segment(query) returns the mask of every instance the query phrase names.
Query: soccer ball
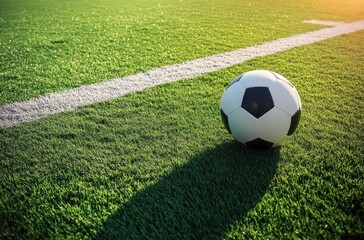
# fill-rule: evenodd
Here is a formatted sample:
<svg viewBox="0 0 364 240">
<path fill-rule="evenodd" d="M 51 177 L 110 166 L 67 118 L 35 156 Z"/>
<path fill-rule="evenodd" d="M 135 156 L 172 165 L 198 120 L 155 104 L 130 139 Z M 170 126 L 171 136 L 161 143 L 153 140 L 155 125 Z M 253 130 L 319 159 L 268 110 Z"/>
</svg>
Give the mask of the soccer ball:
<svg viewBox="0 0 364 240">
<path fill-rule="evenodd" d="M 238 76 L 229 84 L 223 93 L 220 104 L 220 109 L 222 120 L 227 130 L 235 139 L 249 147 L 259 149 L 266 149 L 279 146 L 294 132 L 298 125 L 300 119 L 302 106 L 299 95 L 295 87 L 284 77 L 277 73 L 265 70 L 254 70 Z"/>
</svg>

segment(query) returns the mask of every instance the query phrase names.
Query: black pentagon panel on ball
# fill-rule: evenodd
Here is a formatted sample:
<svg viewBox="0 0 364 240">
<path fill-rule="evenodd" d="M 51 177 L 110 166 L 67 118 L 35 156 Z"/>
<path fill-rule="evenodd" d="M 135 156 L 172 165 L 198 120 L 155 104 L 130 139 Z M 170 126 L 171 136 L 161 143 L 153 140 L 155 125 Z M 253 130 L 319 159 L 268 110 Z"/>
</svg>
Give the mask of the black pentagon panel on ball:
<svg viewBox="0 0 364 240">
<path fill-rule="evenodd" d="M 231 132 L 228 121 L 228 117 L 224 112 L 222 109 L 220 109 L 222 121 L 225 127 L 228 131 L 231 135 Z"/>
<path fill-rule="evenodd" d="M 299 109 L 291 118 L 290 128 L 289 129 L 287 135 L 292 135 L 297 127 L 300 120 L 301 114 L 301 109 Z"/>
<path fill-rule="evenodd" d="M 243 108 L 255 117 L 258 118 L 262 116 L 274 107 L 274 102 L 268 87 L 250 87 L 252 88 L 247 88 L 242 101 L 241 107 Z"/>
<path fill-rule="evenodd" d="M 263 139 L 258 138 L 256 139 L 245 143 L 248 147 L 256 149 L 268 149 L 272 147 L 273 145 L 274 144 L 268 141 L 263 140 Z"/>
</svg>

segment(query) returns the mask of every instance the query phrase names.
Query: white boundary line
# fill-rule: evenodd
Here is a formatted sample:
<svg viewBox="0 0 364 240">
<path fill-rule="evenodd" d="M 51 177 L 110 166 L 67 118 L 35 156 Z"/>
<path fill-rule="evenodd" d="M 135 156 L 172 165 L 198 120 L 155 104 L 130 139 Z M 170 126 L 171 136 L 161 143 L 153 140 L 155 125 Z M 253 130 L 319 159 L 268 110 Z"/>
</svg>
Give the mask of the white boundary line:
<svg viewBox="0 0 364 240">
<path fill-rule="evenodd" d="M 335 22 L 331 21 L 315 20 L 306 20 L 302 22 L 304 23 L 317 24 L 327 26 L 336 26 L 341 25 L 346 23 L 342 22 Z"/>
<path fill-rule="evenodd" d="M 170 65 L 140 73 L 110 80 L 94 84 L 54 93 L 25 101 L 12 103 L 0 106 L 0 127 L 3 128 L 9 127 L 26 122 L 46 117 L 53 114 L 67 111 L 82 107 L 88 104 L 107 100 L 122 96 L 132 92 L 138 91 L 164 83 L 171 82 L 187 78 L 191 78 L 239 64 L 257 57 L 273 54 L 338 36 L 364 30 L 364 20 L 348 23 L 329 23 L 335 27 L 322 29 L 275 40 L 263 44 L 214 55 L 178 64 Z M 311 20 L 308 22 L 321 24 L 324 22 Z"/>
</svg>

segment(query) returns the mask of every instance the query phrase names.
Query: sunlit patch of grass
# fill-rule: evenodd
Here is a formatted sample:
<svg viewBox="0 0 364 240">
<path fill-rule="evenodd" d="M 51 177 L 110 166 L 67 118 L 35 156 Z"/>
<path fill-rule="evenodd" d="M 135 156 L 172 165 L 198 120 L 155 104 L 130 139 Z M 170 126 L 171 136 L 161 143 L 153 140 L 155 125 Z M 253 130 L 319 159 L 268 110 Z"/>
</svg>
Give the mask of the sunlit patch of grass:
<svg viewBox="0 0 364 240">
<path fill-rule="evenodd" d="M 175 1 L 166 0 L 118 1 L 113 0 L 79 1 L 60 1 L 34 0 L 30 1 L 8 0 L 0 0 L 0 33 L 0 104 L 27 99 L 52 92 L 97 82 L 154 68 L 249 46 L 319 28 L 322 26 L 303 24 L 301 20 L 318 19 L 349 22 L 362 18 L 364 11 L 355 1 L 313 1 L 309 0 L 296 2 L 286 1 L 273 2 L 268 0 L 262 1 L 197 1 L 193 0 Z"/>
</svg>

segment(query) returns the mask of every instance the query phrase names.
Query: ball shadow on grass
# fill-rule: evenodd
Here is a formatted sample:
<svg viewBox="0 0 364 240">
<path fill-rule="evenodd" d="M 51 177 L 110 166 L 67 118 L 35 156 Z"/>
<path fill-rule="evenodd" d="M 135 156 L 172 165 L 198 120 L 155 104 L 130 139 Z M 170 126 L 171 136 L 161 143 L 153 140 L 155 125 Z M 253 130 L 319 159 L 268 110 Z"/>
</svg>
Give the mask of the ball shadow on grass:
<svg viewBox="0 0 364 240">
<path fill-rule="evenodd" d="M 280 156 L 279 149 L 264 151 L 256 151 L 248 149 L 236 142 L 229 142 L 195 156 L 186 164 L 178 168 L 155 184 L 139 192 L 117 210 L 118 211 L 107 219 L 94 238 L 99 239 L 210 239 L 221 238 L 235 221 L 244 217 L 248 211 L 254 207 L 264 195 L 275 173 Z"/>
</svg>

